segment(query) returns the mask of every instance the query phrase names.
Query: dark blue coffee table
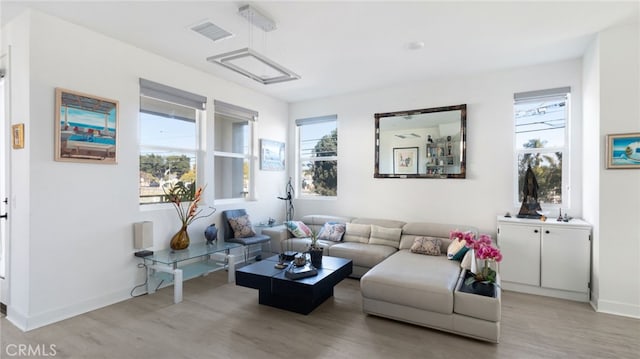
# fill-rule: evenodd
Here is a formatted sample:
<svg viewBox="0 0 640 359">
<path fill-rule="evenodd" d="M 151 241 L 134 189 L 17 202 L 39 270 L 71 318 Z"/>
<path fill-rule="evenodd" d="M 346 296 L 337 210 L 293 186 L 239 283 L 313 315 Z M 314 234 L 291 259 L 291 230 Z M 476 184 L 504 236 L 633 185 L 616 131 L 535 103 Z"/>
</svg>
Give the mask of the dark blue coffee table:
<svg viewBox="0 0 640 359">
<path fill-rule="evenodd" d="M 348 259 L 327 256 L 323 256 L 322 267 L 317 269 L 319 274 L 310 277 L 292 280 L 285 277 L 284 269 L 278 269 L 274 267 L 278 260 L 278 256 L 273 256 L 264 260 L 236 269 L 235 275 L 236 279 L 236 285 L 257 289 L 259 293 L 259 303 L 278 308 L 302 314 L 308 314 L 327 299 L 333 295 L 334 286 L 352 273 L 352 261 Z"/>
</svg>

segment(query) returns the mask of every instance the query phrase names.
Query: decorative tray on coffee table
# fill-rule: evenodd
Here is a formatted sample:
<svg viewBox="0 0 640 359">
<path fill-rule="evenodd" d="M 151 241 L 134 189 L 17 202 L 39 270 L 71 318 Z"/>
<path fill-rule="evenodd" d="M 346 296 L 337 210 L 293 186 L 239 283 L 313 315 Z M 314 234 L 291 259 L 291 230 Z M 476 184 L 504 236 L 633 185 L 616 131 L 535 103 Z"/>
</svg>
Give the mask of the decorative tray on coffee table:
<svg viewBox="0 0 640 359">
<path fill-rule="evenodd" d="M 286 269 L 285 273 L 285 277 L 289 279 L 299 279 L 314 276 L 318 273 L 316 268 L 311 265 L 311 263 L 307 263 L 302 266 L 295 266 L 294 264 L 290 264 L 288 268 Z"/>
</svg>

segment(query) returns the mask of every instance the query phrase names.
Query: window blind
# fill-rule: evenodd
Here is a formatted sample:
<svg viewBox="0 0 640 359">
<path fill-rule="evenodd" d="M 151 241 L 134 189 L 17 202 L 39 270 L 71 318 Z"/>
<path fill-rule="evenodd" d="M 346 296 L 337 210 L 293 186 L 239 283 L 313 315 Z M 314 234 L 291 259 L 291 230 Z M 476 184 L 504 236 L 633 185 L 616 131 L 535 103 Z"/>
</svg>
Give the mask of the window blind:
<svg viewBox="0 0 640 359">
<path fill-rule="evenodd" d="M 300 119 L 295 120 L 296 126 L 300 126 L 314 124 L 326 122 L 330 122 L 337 121 L 337 115 L 330 115 L 326 116 L 314 117 L 310 118 Z"/>
<path fill-rule="evenodd" d="M 561 87 L 559 88 L 549 89 L 532 91 L 517 93 L 514 94 L 514 102 L 518 103 L 523 101 L 542 100 L 546 98 L 556 98 L 561 96 L 565 96 L 571 92 L 571 87 Z"/>
<path fill-rule="evenodd" d="M 223 102 L 218 100 L 214 100 L 214 105 L 215 113 L 218 114 L 228 116 L 234 118 L 256 121 L 258 118 L 258 112 L 253 110 L 248 109 L 235 105 Z"/>
<path fill-rule="evenodd" d="M 140 94 L 143 96 L 157 99 L 185 106 L 200 110 L 204 110 L 206 107 L 207 97 L 189 92 L 165 85 L 141 78 L 140 79 Z"/>
</svg>

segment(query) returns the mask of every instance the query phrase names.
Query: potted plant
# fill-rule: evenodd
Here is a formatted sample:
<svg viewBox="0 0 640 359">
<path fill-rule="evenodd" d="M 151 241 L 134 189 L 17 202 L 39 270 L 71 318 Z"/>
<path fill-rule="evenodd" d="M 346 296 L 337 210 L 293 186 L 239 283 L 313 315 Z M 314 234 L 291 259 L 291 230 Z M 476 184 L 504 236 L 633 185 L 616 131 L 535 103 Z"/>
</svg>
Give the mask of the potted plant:
<svg viewBox="0 0 640 359">
<path fill-rule="evenodd" d="M 465 280 L 464 284 L 472 287 L 475 293 L 486 296 L 493 296 L 495 292 L 495 287 L 500 285 L 496 284 L 497 274 L 495 270 L 491 268 L 491 264 L 502 260 L 502 255 L 499 249 L 493 246 L 492 241 L 490 236 L 486 234 L 481 234 L 476 241 L 472 234 L 453 231 L 451 234 L 451 239 L 456 239 L 459 241 L 465 241 L 465 246 L 475 251 L 475 258 L 483 261 L 483 265 L 476 272 L 478 273 L 473 273 Z"/>
<path fill-rule="evenodd" d="M 311 257 L 311 262 L 314 267 L 319 268 L 322 266 L 322 261 L 323 249 L 318 243 L 318 238 L 317 233 L 311 231 L 311 241 L 309 249 L 310 259 Z"/>
</svg>

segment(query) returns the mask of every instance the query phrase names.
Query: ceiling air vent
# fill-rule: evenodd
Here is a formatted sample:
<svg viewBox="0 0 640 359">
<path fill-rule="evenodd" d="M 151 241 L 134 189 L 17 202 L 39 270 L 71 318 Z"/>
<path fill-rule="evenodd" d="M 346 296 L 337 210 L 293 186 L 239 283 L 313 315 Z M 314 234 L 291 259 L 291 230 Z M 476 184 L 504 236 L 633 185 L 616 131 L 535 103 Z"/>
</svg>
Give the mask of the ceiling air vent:
<svg viewBox="0 0 640 359">
<path fill-rule="evenodd" d="M 223 39 L 228 38 L 233 36 L 233 34 L 223 29 L 209 21 L 201 23 L 190 28 L 194 31 L 214 41 L 218 41 Z"/>
</svg>

